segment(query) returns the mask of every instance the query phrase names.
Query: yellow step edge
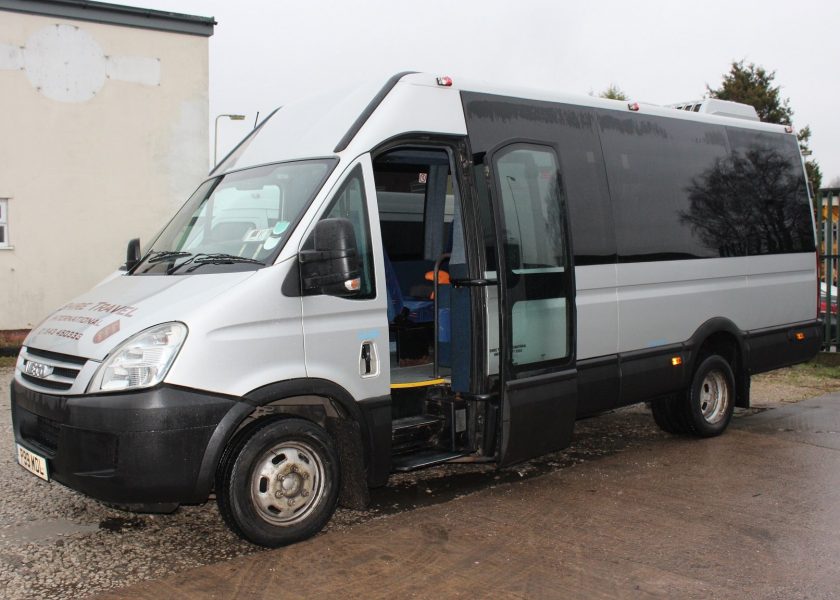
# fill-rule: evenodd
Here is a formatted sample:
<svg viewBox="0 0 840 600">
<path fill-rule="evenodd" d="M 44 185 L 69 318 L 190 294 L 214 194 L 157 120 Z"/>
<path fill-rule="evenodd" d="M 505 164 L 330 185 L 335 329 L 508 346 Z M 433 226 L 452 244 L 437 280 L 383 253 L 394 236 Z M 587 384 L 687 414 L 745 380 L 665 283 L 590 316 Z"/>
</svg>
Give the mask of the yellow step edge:
<svg viewBox="0 0 840 600">
<path fill-rule="evenodd" d="M 447 380 L 443 378 L 436 379 L 432 379 L 415 382 L 401 383 L 392 383 L 390 386 L 391 389 L 399 389 L 420 387 L 424 387 L 434 385 L 442 384 L 447 382 Z"/>
</svg>

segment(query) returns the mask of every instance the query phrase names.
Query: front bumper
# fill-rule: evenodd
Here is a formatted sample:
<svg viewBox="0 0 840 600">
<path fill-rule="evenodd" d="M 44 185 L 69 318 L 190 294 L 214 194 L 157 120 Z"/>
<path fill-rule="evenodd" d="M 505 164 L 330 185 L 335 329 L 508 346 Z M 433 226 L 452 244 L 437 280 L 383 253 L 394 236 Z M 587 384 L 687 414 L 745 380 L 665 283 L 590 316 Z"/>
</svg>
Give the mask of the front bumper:
<svg viewBox="0 0 840 600">
<path fill-rule="evenodd" d="M 119 504 L 155 504 L 200 502 L 206 500 L 211 486 L 216 463 L 223 447 L 246 405 L 233 399 L 164 385 L 136 392 L 85 396 L 55 396 L 33 391 L 14 381 L 11 392 L 11 400 L 14 435 L 18 443 L 47 459 L 49 478 L 101 501 Z"/>
</svg>

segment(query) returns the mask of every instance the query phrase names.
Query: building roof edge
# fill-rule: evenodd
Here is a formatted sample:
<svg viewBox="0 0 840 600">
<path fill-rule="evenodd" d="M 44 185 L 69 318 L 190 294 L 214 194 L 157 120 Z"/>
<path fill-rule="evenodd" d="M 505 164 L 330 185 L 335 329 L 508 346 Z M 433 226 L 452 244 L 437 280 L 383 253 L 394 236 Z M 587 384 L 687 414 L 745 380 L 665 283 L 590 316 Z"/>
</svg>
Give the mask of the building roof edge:
<svg viewBox="0 0 840 600">
<path fill-rule="evenodd" d="M 209 37 L 213 35 L 216 20 L 212 17 L 197 16 L 87 0 L 0 0 L 0 10 L 78 20 L 99 23 Z"/>
</svg>

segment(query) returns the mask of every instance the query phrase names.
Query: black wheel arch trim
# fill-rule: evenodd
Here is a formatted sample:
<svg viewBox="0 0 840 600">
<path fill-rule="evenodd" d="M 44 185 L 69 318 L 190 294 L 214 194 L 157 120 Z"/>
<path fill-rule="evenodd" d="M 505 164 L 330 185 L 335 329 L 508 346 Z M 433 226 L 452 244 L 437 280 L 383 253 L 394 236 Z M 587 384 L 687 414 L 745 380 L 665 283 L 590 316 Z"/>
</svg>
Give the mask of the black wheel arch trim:
<svg viewBox="0 0 840 600">
<path fill-rule="evenodd" d="M 390 458 L 390 448 L 379 448 L 366 411 L 361 408 L 360 404 L 390 404 L 390 396 L 365 400 L 357 402 L 351 394 L 341 386 L 329 380 L 317 378 L 296 378 L 265 385 L 246 393 L 226 415 L 219 424 L 209 443 L 202 460 L 195 497 L 203 500 L 208 496 L 212 488 L 216 469 L 225 449 L 247 418 L 253 415 L 256 410 L 269 404 L 304 396 L 317 396 L 331 402 L 344 413 L 343 416 L 358 423 L 361 438 L 363 469 L 368 470 L 377 463 L 375 457 L 377 453 L 383 452 Z M 382 478 L 382 474 L 368 472 L 368 481 L 377 481 Z"/>
<path fill-rule="evenodd" d="M 693 373 L 697 365 L 697 351 L 712 336 L 719 333 L 728 333 L 732 335 L 738 344 L 738 348 L 742 362 L 742 368 L 749 364 L 749 345 L 748 343 L 749 333 L 737 327 L 734 322 L 727 318 L 723 317 L 714 317 L 701 324 L 684 344 L 685 349 L 690 353 L 689 367 L 688 372 Z"/>
<path fill-rule="evenodd" d="M 248 393 L 243 397 L 244 401 L 255 408 L 286 399 L 304 396 L 318 396 L 333 401 L 343 410 L 346 416 L 359 423 L 364 441 L 369 439 L 369 434 L 363 413 L 358 403 L 350 393 L 343 387 L 329 380 L 318 378 L 297 378 L 268 384 Z M 364 456 L 366 466 L 371 461 L 368 446 L 364 444 L 365 449 Z"/>
<path fill-rule="evenodd" d="M 195 495 L 196 500 L 202 502 L 207 499 L 212 489 L 216 471 L 225 449 L 238 430 L 240 425 L 253 411 L 253 407 L 243 402 L 236 402 L 218 424 L 209 441 L 202 459 L 196 484 Z"/>
</svg>

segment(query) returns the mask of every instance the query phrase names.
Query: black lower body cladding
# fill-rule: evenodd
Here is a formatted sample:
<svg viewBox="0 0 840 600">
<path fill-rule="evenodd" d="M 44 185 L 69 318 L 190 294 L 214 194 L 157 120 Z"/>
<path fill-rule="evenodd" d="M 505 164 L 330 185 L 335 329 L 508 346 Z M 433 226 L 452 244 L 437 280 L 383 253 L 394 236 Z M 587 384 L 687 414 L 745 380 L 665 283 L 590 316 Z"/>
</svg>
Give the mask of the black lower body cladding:
<svg viewBox="0 0 840 600">
<path fill-rule="evenodd" d="M 14 434 L 18 443 L 47 459 L 49 478 L 104 502 L 126 504 L 191 503 L 205 501 L 211 487 L 217 455 L 229 436 L 219 430 L 221 424 L 239 420 L 225 417 L 249 407 L 233 399 L 167 386 L 133 392 L 85 396 L 54 396 L 33 391 L 15 382 L 11 391 Z"/>
</svg>

